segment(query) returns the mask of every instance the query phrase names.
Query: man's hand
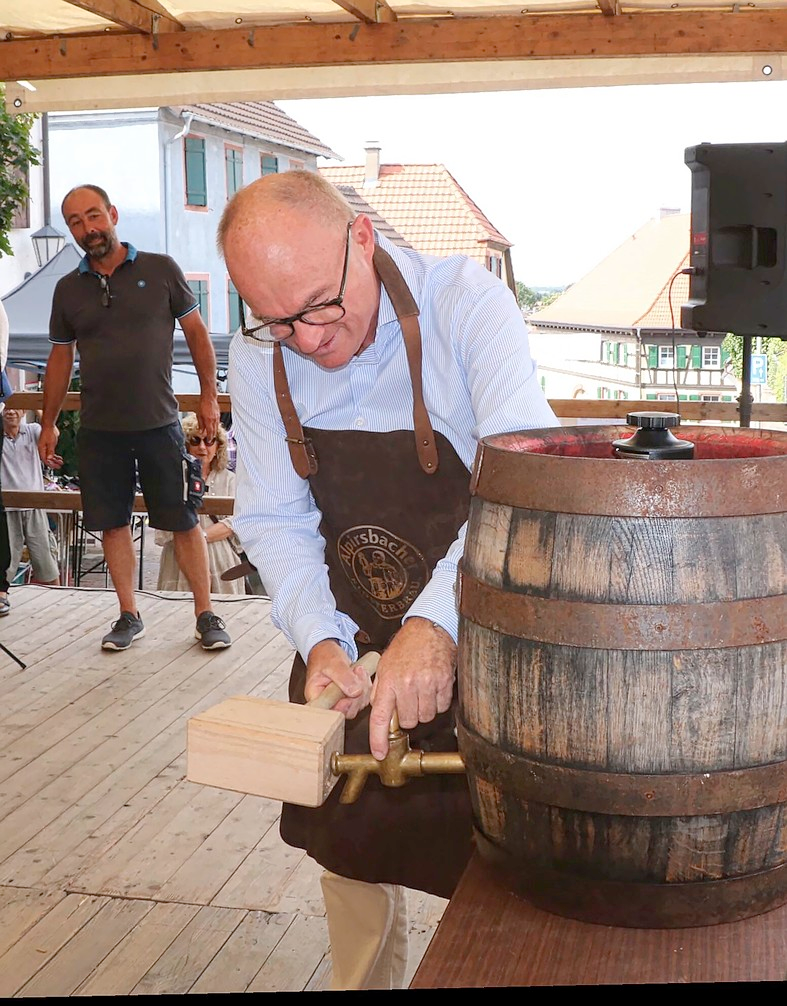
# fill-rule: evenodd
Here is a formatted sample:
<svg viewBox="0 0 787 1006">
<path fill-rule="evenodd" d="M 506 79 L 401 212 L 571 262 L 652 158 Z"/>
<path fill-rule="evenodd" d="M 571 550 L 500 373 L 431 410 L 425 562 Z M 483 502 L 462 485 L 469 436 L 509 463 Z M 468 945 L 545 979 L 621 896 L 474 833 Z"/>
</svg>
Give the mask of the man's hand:
<svg viewBox="0 0 787 1006">
<path fill-rule="evenodd" d="M 401 728 L 410 729 L 421 723 L 430 722 L 438 713 L 445 712 L 450 707 L 456 668 L 456 645 L 448 633 L 427 619 L 414 616 L 406 620 L 380 659 L 372 692 L 372 711 L 370 715 L 370 751 L 380 761 L 387 755 L 390 720 L 395 709 Z"/>
<path fill-rule="evenodd" d="M 317 697 L 331 682 L 335 682 L 342 690 L 347 698 L 342 699 L 333 706 L 335 710 L 343 713 L 347 719 L 352 719 L 368 704 L 371 691 L 371 681 L 368 673 L 364 668 L 352 666 L 350 659 L 339 643 L 329 639 L 316 644 L 310 651 L 307 663 L 307 674 L 305 688 L 305 697 L 307 702 Z"/>
<path fill-rule="evenodd" d="M 216 392 L 203 391 L 200 396 L 200 401 L 197 416 L 200 428 L 206 437 L 215 437 L 220 420 L 220 411 Z"/>
<path fill-rule="evenodd" d="M 46 467 L 55 468 L 60 467 L 63 462 L 62 457 L 56 454 L 55 450 L 59 437 L 59 429 L 55 424 L 43 426 L 42 427 L 38 443 L 38 448 L 39 456 L 42 462 Z"/>
</svg>

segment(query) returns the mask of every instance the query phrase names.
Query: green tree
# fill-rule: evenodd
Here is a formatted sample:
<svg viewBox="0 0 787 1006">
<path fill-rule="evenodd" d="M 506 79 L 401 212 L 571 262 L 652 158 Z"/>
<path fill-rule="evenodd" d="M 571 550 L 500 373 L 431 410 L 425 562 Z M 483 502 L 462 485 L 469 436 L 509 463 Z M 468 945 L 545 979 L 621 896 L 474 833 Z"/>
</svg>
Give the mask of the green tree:
<svg viewBox="0 0 787 1006">
<path fill-rule="evenodd" d="M 13 225 L 14 214 L 29 196 L 28 181 L 28 167 L 40 163 L 39 151 L 31 145 L 30 134 L 35 117 L 29 114 L 13 115 L 6 110 L 3 102 L 4 90 L 0 83 L 0 150 L 2 157 L 0 164 L 0 256 L 13 254 L 9 236 Z"/>
<path fill-rule="evenodd" d="M 559 290 L 541 291 L 529 288 L 521 281 L 516 281 L 517 301 L 521 309 L 535 310 L 545 307 L 557 298 L 562 291 Z"/>
</svg>

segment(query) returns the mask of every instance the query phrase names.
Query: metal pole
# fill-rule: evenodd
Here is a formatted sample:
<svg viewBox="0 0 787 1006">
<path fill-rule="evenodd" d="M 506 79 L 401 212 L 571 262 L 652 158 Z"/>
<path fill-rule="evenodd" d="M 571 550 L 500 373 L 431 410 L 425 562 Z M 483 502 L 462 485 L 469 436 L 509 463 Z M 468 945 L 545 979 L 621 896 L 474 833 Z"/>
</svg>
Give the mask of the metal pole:
<svg viewBox="0 0 787 1006">
<path fill-rule="evenodd" d="M 739 400 L 740 427 L 751 427 L 751 407 L 753 399 L 751 394 L 752 336 L 740 336 L 743 340 L 742 375 L 742 386 Z"/>
<path fill-rule="evenodd" d="M 49 165 L 49 144 L 48 113 L 44 112 L 41 117 L 42 135 L 42 171 L 43 193 L 44 217 L 44 224 L 47 225 L 51 224 L 51 205 L 50 188 Z"/>
</svg>

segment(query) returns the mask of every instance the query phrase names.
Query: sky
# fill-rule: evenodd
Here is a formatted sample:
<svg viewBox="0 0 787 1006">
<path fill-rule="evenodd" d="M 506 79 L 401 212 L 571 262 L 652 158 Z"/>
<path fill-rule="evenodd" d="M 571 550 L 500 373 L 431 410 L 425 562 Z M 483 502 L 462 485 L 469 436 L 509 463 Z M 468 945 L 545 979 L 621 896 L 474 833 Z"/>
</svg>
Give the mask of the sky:
<svg viewBox="0 0 787 1006">
<path fill-rule="evenodd" d="M 657 85 L 458 94 L 286 100 L 276 103 L 350 164 L 363 164 L 366 142 L 379 141 L 382 163 L 443 163 L 496 227 L 511 241 L 515 277 L 532 287 L 562 287 L 577 280 L 665 207 L 690 212 L 691 174 L 685 163 L 685 148 L 701 143 L 786 142 L 787 81 L 768 80 L 746 83 Z"/>
</svg>

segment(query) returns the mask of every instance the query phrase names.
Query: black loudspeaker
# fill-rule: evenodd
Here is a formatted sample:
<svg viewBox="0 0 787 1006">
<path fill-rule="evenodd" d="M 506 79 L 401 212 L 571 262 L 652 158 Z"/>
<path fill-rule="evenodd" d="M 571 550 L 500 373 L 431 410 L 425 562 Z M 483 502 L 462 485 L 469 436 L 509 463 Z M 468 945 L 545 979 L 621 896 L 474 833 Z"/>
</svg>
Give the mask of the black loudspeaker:
<svg viewBox="0 0 787 1006">
<path fill-rule="evenodd" d="M 787 286 L 785 266 L 787 219 L 787 143 L 761 144 L 703 144 L 685 149 L 685 161 L 692 173 L 691 216 L 691 242 L 689 302 L 681 308 L 681 327 L 698 331 L 731 332 L 738 335 L 787 336 Z"/>
</svg>

